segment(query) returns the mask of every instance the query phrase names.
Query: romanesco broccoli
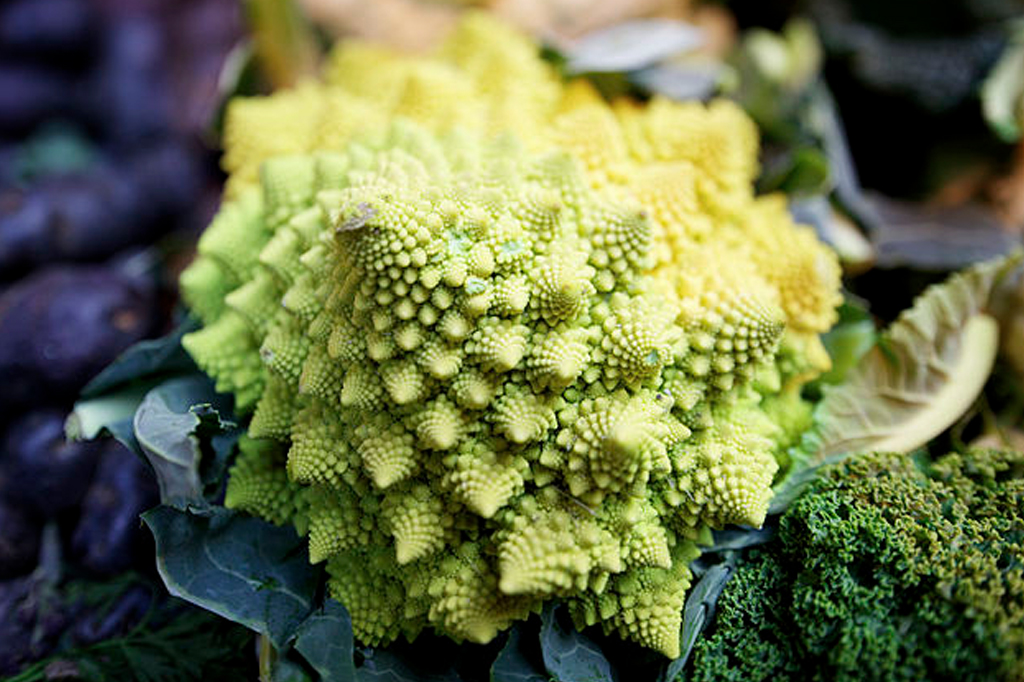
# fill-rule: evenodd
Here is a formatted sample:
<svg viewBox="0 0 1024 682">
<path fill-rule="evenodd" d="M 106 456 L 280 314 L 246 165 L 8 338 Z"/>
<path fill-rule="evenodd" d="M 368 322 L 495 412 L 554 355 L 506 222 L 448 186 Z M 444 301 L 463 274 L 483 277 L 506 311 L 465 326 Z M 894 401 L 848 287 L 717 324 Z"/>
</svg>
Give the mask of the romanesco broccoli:
<svg viewBox="0 0 1024 682">
<path fill-rule="evenodd" d="M 197 261 L 182 275 L 182 293 L 205 326 L 182 341 L 192 356 L 253 420 L 228 484 L 227 503 L 279 523 L 290 519 L 308 536 L 311 561 L 327 561 L 331 593 L 348 607 L 357 639 L 375 645 L 431 627 L 456 638 L 485 642 L 553 597 L 566 600 L 578 625 L 596 624 L 674 657 L 678 656 L 681 607 L 690 580 L 689 565 L 709 527 L 764 522 L 780 429 L 759 407 L 760 395 L 790 390 L 825 366 L 817 335 L 832 323 L 838 298 L 839 265 L 808 229 L 793 225 L 780 198 L 752 196 L 757 148 L 754 126 L 732 104 L 604 103 L 585 83 L 562 84 L 528 40 L 474 14 L 435 56 L 411 58 L 356 43 L 338 49 L 324 83 L 231 104 L 226 134 L 229 198 L 199 242 Z M 779 348 L 803 348 L 806 362 L 776 363 Z"/>
</svg>

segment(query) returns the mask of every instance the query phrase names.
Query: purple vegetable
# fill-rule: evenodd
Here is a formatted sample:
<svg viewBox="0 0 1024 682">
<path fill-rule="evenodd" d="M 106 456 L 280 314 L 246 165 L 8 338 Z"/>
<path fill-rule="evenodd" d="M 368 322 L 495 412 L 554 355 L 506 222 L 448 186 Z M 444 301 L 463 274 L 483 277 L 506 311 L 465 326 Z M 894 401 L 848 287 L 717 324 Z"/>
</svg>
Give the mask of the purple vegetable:
<svg viewBox="0 0 1024 682">
<path fill-rule="evenodd" d="M 84 384 L 131 344 L 143 338 L 152 330 L 156 311 L 155 294 L 151 287 L 113 271 L 99 267 L 61 267 L 39 272 L 10 287 L 0 299 L 0 376 L 4 376 L 4 389 L 0 394 L 0 407 L 9 409 L 73 398 Z"/>
<path fill-rule="evenodd" d="M 114 575 L 131 567 L 137 558 L 152 557 L 152 541 L 142 527 L 138 516 L 159 502 L 158 490 L 151 472 L 139 458 L 116 442 L 108 442 L 91 486 L 81 506 L 80 520 L 74 531 L 71 544 L 71 553 L 77 563 L 92 572 L 101 575 Z"/>
<path fill-rule="evenodd" d="M 67 607 L 55 599 L 43 599 L 45 588 L 32 576 L 0 583 L 0 672 L 1 676 L 15 673 L 26 664 L 47 655 L 55 646 L 60 636 L 70 623 L 71 615 Z"/>
<path fill-rule="evenodd" d="M 168 85 L 167 58 L 164 34 L 154 17 L 140 14 L 134 14 L 111 20 L 105 27 L 101 54 L 89 92 L 91 96 L 90 104 L 95 122 L 104 132 L 104 137 L 118 144 L 133 144 L 165 135 L 172 128 L 170 116 L 171 99 Z"/>
<path fill-rule="evenodd" d="M 19 505 L 0 497 L 0 581 L 29 573 L 36 565 L 39 551 L 41 532 L 41 520 Z M 4 609 L 0 605 L 0 620 Z M 1 651 L 5 646 L 0 646 Z M 0 642 L 4 641 L 0 636 Z"/>
<path fill-rule="evenodd" d="M 76 88 L 73 80 L 61 73 L 34 66 L 18 66 L 0 62 L 0 136 L 7 135 L 16 136 L 26 133 L 42 120 L 68 113 L 75 99 Z"/>
<path fill-rule="evenodd" d="M 0 7 L 0 51 L 36 54 L 45 57 L 52 57 L 56 54 L 64 55 L 85 49 L 88 45 L 95 22 L 91 4 L 82 0 L 16 0 Z"/>
<path fill-rule="evenodd" d="M 148 219 L 157 222 L 163 218 L 187 211 L 192 208 L 203 187 L 203 182 L 207 176 L 203 163 L 203 150 L 196 144 L 173 140 L 146 145 L 124 162 L 126 169 L 122 171 L 134 180 L 138 197 L 144 202 L 136 211 L 136 222 Z"/>
<path fill-rule="evenodd" d="M 86 493 L 103 444 L 96 442 L 66 442 L 63 427 L 65 415 L 61 410 L 46 409 L 28 413 L 10 425 L 5 438 L 3 454 L 0 458 L 0 495 L 31 510 L 38 515 L 51 518 L 78 505 Z"/>
<path fill-rule="evenodd" d="M 168 141 L 149 145 L 115 163 L 98 164 L 85 173 L 40 181 L 26 191 L 12 190 L 0 194 L 0 274 L 0 278 L 12 277 L 35 266 L 56 261 L 102 259 L 128 246 L 152 241 L 169 226 L 169 218 L 193 205 L 204 175 L 195 151 L 186 144 Z"/>
<path fill-rule="evenodd" d="M 9 195 L 7 202 L 0 206 L 0 266 L 9 276 L 49 261 L 97 259 L 108 255 L 125 245 L 150 236 L 150 225 L 143 223 L 133 224 L 132 218 L 139 200 L 135 183 L 132 179 L 97 170 L 87 175 L 48 180 L 37 185 L 27 192 Z"/>
</svg>

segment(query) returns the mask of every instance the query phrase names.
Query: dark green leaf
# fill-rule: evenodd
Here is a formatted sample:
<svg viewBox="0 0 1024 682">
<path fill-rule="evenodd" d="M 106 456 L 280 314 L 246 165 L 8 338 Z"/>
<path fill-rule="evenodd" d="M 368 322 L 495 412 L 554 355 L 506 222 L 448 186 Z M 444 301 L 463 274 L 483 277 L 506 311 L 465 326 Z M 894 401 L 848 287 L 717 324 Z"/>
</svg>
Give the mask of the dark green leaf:
<svg viewBox="0 0 1024 682">
<path fill-rule="evenodd" d="M 59 650 L 52 656 L 33 664 L 13 677 L 5 679 L 9 682 L 47 682 L 53 680 L 85 680 L 89 682 L 120 682 L 126 680 L 164 682 L 190 682 L 201 679 L 222 681 L 254 679 L 255 668 L 251 645 L 253 637 L 251 632 L 201 609 L 197 609 L 166 598 L 157 597 L 155 604 L 140 623 L 128 631 L 83 647 Z M 86 601 L 93 609 L 101 606 L 88 598 L 91 592 L 110 593 L 102 596 L 102 602 L 116 602 L 118 595 L 123 596 L 126 588 L 143 584 L 138 576 L 115 578 L 114 586 L 77 583 L 75 591 L 67 595 L 80 596 L 84 591 Z M 154 585 L 153 590 L 163 590 Z"/>
<path fill-rule="evenodd" d="M 529 623 L 517 623 L 509 632 L 507 641 L 495 660 L 491 670 L 490 682 L 548 682 L 549 678 L 545 670 L 543 659 L 536 635 L 531 627 L 533 620 Z M 529 633 L 523 632 L 529 629 Z"/>
<path fill-rule="evenodd" d="M 299 664 L 291 660 L 281 657 L 274 662 L 271 682 L 314 682 L 313 676 L 309 673 Z"/>
<path fill-rule="evenodd" d="M 779 514 L 786 510 L 789 506 L 802 492 L 807 485 L 816 478 L 820 469 L 824 466 L 840 461 L 846 455 L 838 455 L 834 457 L 813 465 L 803 466 L 786 477 L 777 488 L 770 502 L 768 514 Z"/>
<path fill-rule="evenodd" d="M 357 668 L 356 677 L 357 682 L 461 682 L 461 678 L 452 666 L 441 670 L 428 669 L 406 656 L 401 655 L 390 649 L 367 649 L 360 650 L 364 659 L 362 665 Z"/>
<path fill-rule="evenodd" d="M 542 622 L 540 637 L 543 660 L 547 670 L 558 682 L 614 682 L 618 680 L 616 673 L 598 645 L 586 635 L 577 631 L 568 624 L 563 623 L 564 609 L 553 606 L 549 603 L 544 609 L 541 616 Z M 563 611 L 560 617 L 559 610 Z"/>
<path fill-rule="evenodd" d="M 86 385 L 65 424 L 67 438 L 74 440 L 90 440 L 103 435 L 110 435 L 142 457 L 143 452 L 136 439 L 133 426 L 133 417 L 146 394 L 161 381 L 170 377 L 196 373 L 196 367 L 180 345 L 181 336 L 196 328 L 196 322 L 191 317 L 170 334 L 159 339 L 143 341 L 132 346 Z"/>
<path fill-rule="evenodd" d="M 284 650 L 312 609 L 312 601 L 319 579 L 320 570 L 309 565 L 304 542 L 290 527 L 275 527 L 264 521 L 218 508 L 201 515 L 163 506 L 144 513 L 143 520 L 154 535 L 157 552 L 157 568 L 170 593 L 268 636 L 276 648 Z"/>
<path fill-rule="evenodd" d="M 200 465 L 203 455 L 203 443 L 216 434 L 223 434 L 234 426 L 221 420 L 218 412 L 210 403 L 219 401 L 209 380 L 200 375 L 166 381 L 148 392 L 136 412 L 133 421 L 135 436 L 143 453 L 156 474 L 163 503 L 183 508 L 187 505 L 203 505 L 204 484 L 200 472 Z"/>
<path fill-rule="evenodd" d="M 683 611 L 681 638 L 681 656 L 670 663 L 666 671 L 666 680 L 673 681 L 680 675 L 697 640 L 704 628 L 712 619 L 716 602 L 727 582 L 732 575 L 734 568 L 731 562 L 714 565 L 705 573 L 687 597 Z"/>
<path fill-rule="evenodd" d="M 136 381 L 192 372 L 196 370 L 194 363 L 181 346 L 181 338 L 184 334 L 194 330 L 199 326 L 194 318 L 189 318 L 169 335 L 158 339 L 142 341 L 130 347 L 88 383 L 81 393 L 82 398 L 95 398 Z"/>
<path fill-rule="evenodd" d="M 702 549 L 702 555 L 740 549 L 763 544 L 771 540 L 774 534 L 774 529 L 769 526 L 759 528 L 748 528 L 734 527 L 719 531 L 714 531 L 713 535 L 714 541 L 712 546 Z"/>
<path fill-rule="evenodd" d="M 312 613 L 298 629 L 295 648 L 320 676 L 321 682 L 356 682 L 356 672 L 353 656 L 354 651 L 352 626 L 350 617 L 344 606 L 333 600 L 328 600 L 322 610 Z"/>
<path fill-rule="evenodd" d="M 209 448 L 204 449 L 203 457 L 200 463 L 200 478 L 203 484 L 203 494 L 207 501 L 213 503 L 220 499 L 220 494 L 226 484 L 228 464 L 237 444 L 238 440 L 245 430 L 241 427 L 236 426 L 229 430 L 212 435 L 209 439 Z"/>
<path fill-rule="evenodd" d="M 780 191 L 790 194 L 806 196 L 819 194 L 830 190 L 830 168 L 828 160 L 822 151 L 813 147 L 800 147 L 789 151 L 776 159 L 765 171 L 759 182 L 759 189 L 765 192 Z"/>
</svg>

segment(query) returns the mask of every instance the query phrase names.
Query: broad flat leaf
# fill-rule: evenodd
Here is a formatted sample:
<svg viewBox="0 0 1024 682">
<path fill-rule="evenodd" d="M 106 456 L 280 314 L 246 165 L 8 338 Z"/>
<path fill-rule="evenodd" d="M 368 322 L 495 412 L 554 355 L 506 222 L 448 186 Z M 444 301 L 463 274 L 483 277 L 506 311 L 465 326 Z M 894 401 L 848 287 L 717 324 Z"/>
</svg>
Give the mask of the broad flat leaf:
<svg viewBox="0 0 1024 682">
<path fill-rule="evenodd" d="M 815 424 L 794 454 L 797 463 L 792 474 L 779 485 L 770 511 L 781 511 L 820 466 L 859 452 L 885 451 L 910 452 L 923 445 L 954 423 L 978 397 L 992 370 L 999 346 L 1000 326 L 994 313 L 1002 307 L 999 299 L 1008 295 L 1001 285 L 1017 276 L 1014 271 L 1024 268 L 1024 252 L 973 267 L 928 290 L 888 328 L 877 343 L 839 385 L 824 387 L 824 397 L 815 409 Z"/>
<path fill-rule="evenodd" d="M 244 427 L 236 426 L 214 434 L 208 438 L 209 448 L 204 448 L 199 470 L 203 488 L 203 496 L 211 503 L 219 503 L 222 499 L 221 493 L 226 486 L 227 480 L 226 474 L 230 458 L 234 453 L 237 442 L 240 437 L 245 431 Z M 227 421 L 232 418 L 230 413 L 226 414 L 220 413 L 222 428 L 228 427 Z"/>
<path fill-rule="evenodd" d="M 107 394 L 132 382 L 157 377 L 189 373 L 196 371 L 194 363 L 181 346 L 181 336 L 199 327 L 195 318 L 189 318 L 176 329 L 168 335 L 158 339 L 142 341 L 130 347 L 88 383 L 81 392 L 82 398 L 92 398 Z"/>
<path fill-rule="evenodd" d="M 878 333 L 872 320 L 864 319 L 838 325 L 824 335 L 822 341 L 832 361 L 832 368 L 817 380 L 826 384 L 837 384 L 842 382 L 850 371 L 854 369 L 866 353 L 870 351 L 878 339 Z"/>
<path fill-rule="evenodd" d="M 97 397 L 78 401 L 65 421 L 65 435 L 70 440 L 92 440 L 102 435 L 109 434 L 140 456 L 142 452 L 135 438 L 133 427 L 133 419 L 135 412 L 151 386 L 147 384 L 130 386 L 114 392 Z"/>
<path fill-rule="evenodd" d="M 718 598 L 734 571 L 733 561 L 715 565 L 706 572 L 692 589 L 684 604 L 681 633 L 681 656 L 669 663 L 664 678 L 673 682 L 684 669 L 689 656 L 700 634 L 713 617 L 714 608 Z"/>
<path fill-rule="evenodd" d="M 603 72 L 624 72 L 638 70 L 678 54 L 696 49 L 704 43 L 704 36 L 700 29 L 684 22 L 666 19 L 644 19 L 630 21 L 586 35 L 566 52 L 568 73 Z"/>
<path fill-rule="evenodd" d="M 548 682 L 550 678 L 545 670 L 541 653 L 535 633 L 526 631 L 529 625 L 517 622 L 509 632 L 507 641 L 495 660 L 491 670 L 490 682 Z"/>
<path fill-rule="evenodd" d="M 560 607 L 553 606 L 549 603 L 544 609 L 541 616 L 542 622 L 540 637 L 543 660 L 546 668 L 553 678 L 559 682 L 617 682 L 618 676 L 598 645 L 587 636 L 562 623 L 557 612 Z"/>
<path fill-rule="evenodd" d="M 295 648 L 320 676 L 321 682 L 356 682 L 356 671 L 353 657 L 354 651 L 353 634 L 350 616 L 344 606 L 333 600 L 328 600 L 322 609 L 311 614 L 298 629 Z"/>
<path fill-rule="evenodd" d="M 702 556 L 709 554 L 741 549 L 766 543 L 774 537 L 775 529 L 771 526 L 765 526 L 761 528 L 751 528 L 733 527 L 713 532 L 713 544 L 709 547 L 701 548 Z"/>
<path fill-rule="evenodd" d="M 364 660 L 362 665 L 357 668 L 356 677 L 357 682 L 463 682 L 453 667 L 441 671 L 425 670 L 407 657 L 401 655 L 389 649 L 363 649 Z"/>
<path fill-rule="evenodd" d="M 312 603 L 321 575 L 318 568 L 309 565 L 304 541 L 289 527 L 276 527 L 264 521 L 219 508 L 212 509 L 204 515 L 183 511 L 163 505 L 143 514 L 143 520 L 153 534 L 156 543 L 157 569 L 170 593 L 267 636 L 278 650 L 284 650 L 312 609 Z"/>
<path fill-rule="evenodd" d="M 200 375 L 167 381 L 148 392 L 135 413 L 133 421 L 133 429 L 140 448 L 156 474 L 162 503 L 183 508 L 187 505 L 204 505 L 204 483 L 200 470 L 203 454 L 203 441 L 232 428 L 232 424 L 222 421 L 217 410 L 211 405 L 218 400 L 209 380 Z"/>
<path fill-rule="evenodd" d="M 171 377 L 196 373 L 196 367 L 180 345 L 181 336 L 196 328 L 196 321 L 190 318 L 169 335 L 158 339 L 139 342 L 128 349 L 91 381 L 83 390 L 65 424 L 66 437 L 73 440 L 89 440 L 108 434 L 142 457 L 142 451 L 135 437 L 132 418 L 147 392 L 161 381 Z"/>
<path fill-rule="evenodd" d="M 316 682 L 313 676 L 309 673 L 298 663 L 286 658 L 278 658 L 273 664 L 272 669 L 272 673 L 270 682 Z"/>
<path fill-rule="evenodd" d="M 1012 142 L 1021 138 L 1024 121 L 1024 22 L 1018 22 L 1014 41 L 1007 46 L 1003 54 L 982 85 L 981 94 L 983 110 L 987 122 L 1004 141 Z"/>
<path fill-rule="evenodd" d="M 704 60 L 690 60 L 681 62 L 671 62 L 650 66 L 630 73 L 629 77 L 632 82 L 651 93 L 657 93 L 678 101 L 697 100 L 705 100 L 713 95 L 724 75 L 726 69 L 721 63 Z"/>
</svg>

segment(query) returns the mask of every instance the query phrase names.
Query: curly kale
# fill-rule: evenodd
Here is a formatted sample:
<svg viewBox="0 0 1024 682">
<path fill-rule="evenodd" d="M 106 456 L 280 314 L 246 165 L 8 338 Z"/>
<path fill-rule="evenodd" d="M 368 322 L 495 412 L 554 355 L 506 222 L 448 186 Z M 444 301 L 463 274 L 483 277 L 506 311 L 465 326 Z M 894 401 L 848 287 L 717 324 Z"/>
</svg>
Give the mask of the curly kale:
<svg viewBox="0 0 1024 682">
<path fill-rule="evenodd" d="M 781 518 L 778 541 L 756 552 L 738 570 L 719 601 L 715 629 L 696 648 L 687 680 L 1024 680 L 1024 453 L 977 450 L 924 463 L 898 454 L 870 454 L 832 467 Z"/>
</svg>

